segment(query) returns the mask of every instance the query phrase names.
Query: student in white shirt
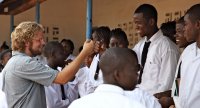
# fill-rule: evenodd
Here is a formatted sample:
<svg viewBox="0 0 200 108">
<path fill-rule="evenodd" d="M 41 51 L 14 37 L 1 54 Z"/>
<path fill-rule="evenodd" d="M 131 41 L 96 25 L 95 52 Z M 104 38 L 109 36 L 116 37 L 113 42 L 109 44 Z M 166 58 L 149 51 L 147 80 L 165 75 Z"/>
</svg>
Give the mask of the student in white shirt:
<svg viewBox="0 0 200 108">
<path fill-rule="evenodd" d="M 78 84 L 77 83 L 78 87 L 78 91 L 81 98 L 82 97 L 88 94 L 87 87 L 87 83 L 88 75 L 90 71 L 89 69 L 94 56 L 95 56 L 95 53 L 92 54 L 85 58 L 83 66 L 85 66 L 83 68 L 79 69 L 79 70 L 76 75 L 76 77 Z"/>
<path fill-rule="evenodd" d="M 159 101 L 163 107 L 168 107 L 175 104 L 175 103 L 178 98 L 179 91 L 180 77 L 181 58 L 180 58 L 177 66 L 176 73 L 174 80 L 174 82 L 171 90 L 170 90 L 163 92 L 155 94 L 153 95 L 156 96 L 159 100 Z M 176 40 L 176 43 L 179 48 L 183 50 L 185 48 L 190 44 L 194 42 L 192 41 L 193 42 L 189 42 L 187 41 L 185 36 L 184 35 L 184 17 L 181 17 L 180 19 L 176 21 L 176 32 L 175 36 Z"/>
<path fill-rule="evenodd" d="M 185 24 L 184 31 L 184 36 L 186 36 L 187 41 L 191 42 L 191 41 L 195 40 L 195 43 L 192 44 L 187 47 L 183 52 L 181 56 L 182 62 L 181 69 L 181 73 L 180 88 L 179 97 L 180 107 L 183 108 L 199 108 L 200 98 L 200 55 L 200 11 L 200 4 L 195 4 L 197 5 L 193 5 L 189 10 L 188 9 L 184 17 Z"/>
<path fill-rule="evenodd" d="M 137 56 L 134 51 L 131 50 L 126 48 L 108 48 L 102 55 L 99 62 L 99 65 L 103 73 L 103 76 L 104 84 L 99 85 L 94 92 L 77 100 L 76 100 L 68 107 L 71 108 L 145 108 L 143 105 L 127 97 L 126 97 L 124 89 L 125 90 L 132 90 L 134 89 L 137 82 L 138 72 L 140 68 L 137 62 Z"/>
<path fill-rule="evenodd" d="M 139 62 L 142 66 L 143 69 L 140 72 L 139 79 L 139 83 L 138 87 L 149 92 L 151 94 L 153 94 L 165 91 L 171 89 L 173 82 L 174 77 L 175 75 L 176 67 L 179 57 L 179 52 L 177 46 L 172 41 L 162 34 L 161 30 L 158 29 L 157 24 L 157 12 L 154 6 L 153 6 L 149 4 L 141 4 L 135 11 L 133 16 L 134 22 L 136 26 L 136 31 L 142 38 L 134 47 L 133 49 L 137 54 Z M 147 49 L 143 51 L 144 46 L 150 46 L 144 48 Z"/>
<path fill-rule="evenodd" d="M 128 98 L 129 96 L 131 100 L 132 99 L 141 103 L 147 107 L 148 108 L 161 108 L 161 106 L 156 98 L 152 95 L 143 90 L 142 90 L 139 88 L 135 88 L 134 90 L 130 91 L 126 91 L 125 94 Z M 113 47 L 128 48 L 128 44 L 129 44 L 126 33 L 121 29 L 120 28 L 116 28 L 116 29 L 111 30 L 111 36 L 109 46 L 111 48 Z"/>
<path fill-rule="evenodd" d="M 92 38 L 95 44 L 95 50 L 94 48 L 96 55 L 94 57 L 90 67 L 90 71 L 88 75 L 87 84 L 87 90 L 88 94 L 94 92 L 94 91 L 98 85 L 102 84 L 103 83 L 103 79 L 101 70 L 98 65 L 99 59 L 100 57 L 109 46 L 110 35 L 110 31 L 109 27 L 103 26 L 96 28 L 92 34 Z"/>
<path fill-rule="evenodd" d="M 72 101 L 78 98 L 78 96 L 74 95 L 74 90 L 76 90 L 72 85 L 71 87 L 68 83 L 63 85 L 59 84 L 51 84 L 50 86 L 46 87 L 45 88 L 46 99 L 47 105 L 48 108 L 67 108 Z M 47 59 L 47 65 L 52 68 L 56 70 L 59 67 L 63 67 L 65 64 L 65 55 L 64 50 L 62 46 L 59 42 L 52 41 L 52 42 L 47 43 L 44 48 L 44 55 Z"/>
<path fill-rule="evenodd" d="M 109 33 L 107 32 L 108 33 L 104 36 L 108 36 L 107 37 L 107 39 L 105 37 L 105 39 L 102 40 L 105 40 L 106 39 L 106 40 L 107 45 L 109 42 L 109 46 L 110 48 L 115 47 L 128 48 L 129 43 L 127 37 L 126 33 L 120 28 L 115 28 L 117 29 L 113 29 L 110 33 L 110 38 L 108 43 L 107 41 L 108 37 Z M 88 89 L 89 87 L 88 91 L 93 92 L 94 90 L 98 85 L 103 83 L 102 74 L 100 69 L 100 72 L 96 83 L 94 82 L 93 84 L 97 85 L 95 86 L 91 86 L 90 82 L 88 85 Z M 102 52 L 100 49 L 101 53 L 100 54 L 95 56 L 91 65 L 90 70 L 91 71 L 95 70 L 97 66 L 96 65 L 99 60 L 99 56 L 103 53 Z M 97 37 L 99 37 L 94 34 L 93 36 L 94 40 L 98 40 Z M 101 31 L 99 30 L 97 28 L 97 32 L 99 32 L 96 34 L 102 34 L 102 29 Z M 97 50 L 95 51 L 99 51 L 99 45 L 100 44 L 96 44 L 97 47 L 96 48 Z M 91 74 L 91 72 L 89 78 L 93 78 L 94 74 Z M 102 49 L 105 49 L 103 46 Z M 98 41 L 96 42 L 98 43 Z"/>
</svg>

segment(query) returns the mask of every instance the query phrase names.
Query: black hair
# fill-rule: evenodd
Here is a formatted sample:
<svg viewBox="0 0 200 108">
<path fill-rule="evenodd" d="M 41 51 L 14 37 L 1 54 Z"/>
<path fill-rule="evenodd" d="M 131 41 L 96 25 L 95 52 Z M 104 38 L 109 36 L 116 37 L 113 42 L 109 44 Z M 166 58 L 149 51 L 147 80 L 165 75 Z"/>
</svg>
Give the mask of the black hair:
<svg viewBox="0 0 200 108">
<path fill-rule="evenodd" d="M 174 21 L 169 21 L 171 22 L 163 23 L 162 23 L 160 28 L 163 34 L 163 35 L 168 37 L 174 42 L 176 42 L 176 40 L 174 36 L 176 33 L 176 22 Z"/>
<path fill-rule="evenodd" d="M 73 44 L 72 40 L 68 39 L 65 39 L 61 40 L 61 43 L 63 43 L 63 42 L 69 45 L 70 46 L 70 50 L 73 51 L 70 53 L 73 53 L 74 49 L 74 42 Z"/>
<path fill-rule="evenodd" d="M 195 22 L 199 20 L 200 20 L 200 4 L 196 4 L 191 7 L 191 8 L 187 10 L 186 14 L 190 15 L 189 16 L 189 20 L 190 18 L 191 22 Z"/>
<path fill-rule="evenodd" d="M 154 19 L 157 24 L 158 15 L 157 17 L 157 12 L 156 8 L 152 5 L 148 4 L 143 4 L 141 5 L 136 9 L 134 13 L 142 13 L 144 17 L 147 21 L 152 18 Z"/>
<path fill-rule="evenodd" d="M 48 58 L 48 57 L 52 56 L 53 52 L 54 53 L 59 49 L 60 49 L 64 50 L 62 44 L 57 41 L 52 41 L 50 42 L 49 42 L 44 46 L 43 51 L 43 55 Z"/>
<path fill-rule="evenodd" d="M 110 28 L 106 26 L 102 26 L 100 27 L 95 29 L 94 32 L 95 34 L 96 32 L 96 36 L 100 39 L 103 39 L 104 43 L 108 46 L 105 47 L 108 47 L 110 39 Z M 100 40 L 99 39 L 99 41 L 100 41 Z"/>
<path fill-rule="evenodd" d="M 1 49 L 6 50 L 4 49 L 9 49 L 9 47 L 6 43 L 6 42 L 5 40 L 1 46 Z"/>
<path fill-rule="evenodd" d="M 110 48 L 105 51 L 100 58 L 99 64 L 101 71 L 102 69 L 103 75 L 110 74 L 111 72 L 112 71 L 116 69 L 119 70 L 124 69 L 124 67 L 120 65 L 123 64 L 127 64 L 130 59 L 130 58 L 135 60 L 135 63 L 138 63 L 137 54 L 135 53 L 136 52 L 130 49 L 126 48 L 113 47 L 115 48 Z M 116 61 L 113 61 L 114 60 Z"/>
<path fill-rule="evenodd" d="M 128 47 L 129 44 L 126 33 L 120 28 L 116 28 L 112 30 L 111 33 L 111 37 L 114 37 L 120 40 L 122 40 L 122 41 L 125 45 L 126 46 Z"/>
</svg>

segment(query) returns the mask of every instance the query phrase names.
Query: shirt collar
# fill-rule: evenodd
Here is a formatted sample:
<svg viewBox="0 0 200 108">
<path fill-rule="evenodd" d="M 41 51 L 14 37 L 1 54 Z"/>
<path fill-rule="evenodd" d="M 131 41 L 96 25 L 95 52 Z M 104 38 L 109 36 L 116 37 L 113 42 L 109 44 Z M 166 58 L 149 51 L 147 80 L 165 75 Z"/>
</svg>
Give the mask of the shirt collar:
<svg viewBox="0 0 200 108">
<path fill-rule="evenodd" d="M 124 91 L 121 87 L 109 84 L 102 84 L 98 86 L 94 92 L 108 92 L 113 93 L 120 94 L 124 95 Z"/>
<path fill-rule="evenodd" d="M 12 56 L 20 55 L 24 55 L 27 56 L 27 54 L 17 51 L 12 51 Z"/>
<path fill-rule="evenodd" d="M 161 30 L 158 30 L 148 41 L 146 36 L 145 38 L 145 42 L 149 42 L 149 41 L 153 42 L 157 40 L 161 35 L 163 35 Z"/>
</svg>

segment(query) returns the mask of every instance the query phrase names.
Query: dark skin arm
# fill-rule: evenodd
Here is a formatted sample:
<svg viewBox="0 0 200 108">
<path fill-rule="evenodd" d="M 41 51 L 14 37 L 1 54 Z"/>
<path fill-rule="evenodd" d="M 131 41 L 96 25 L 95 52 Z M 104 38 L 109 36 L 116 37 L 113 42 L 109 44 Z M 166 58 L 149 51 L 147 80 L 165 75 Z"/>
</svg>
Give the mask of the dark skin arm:
<svg viewBox="0 0 200 108">
<path fill-rule="evenodd" d="M 162 98 L 163 97 L 171 97 L 171 90 L 167 90 L 169 91 L 166 91 L 154 94 L 154 96 L 158 99 Z"/>
<path fill-rule="evenodd" d="M 161 97 L 159 100 L 160 105 L 161 103 L 162 108 L 168 108 L 172 105 L 174 105 L 174 102 L 172 97 Z"/>
</svg>

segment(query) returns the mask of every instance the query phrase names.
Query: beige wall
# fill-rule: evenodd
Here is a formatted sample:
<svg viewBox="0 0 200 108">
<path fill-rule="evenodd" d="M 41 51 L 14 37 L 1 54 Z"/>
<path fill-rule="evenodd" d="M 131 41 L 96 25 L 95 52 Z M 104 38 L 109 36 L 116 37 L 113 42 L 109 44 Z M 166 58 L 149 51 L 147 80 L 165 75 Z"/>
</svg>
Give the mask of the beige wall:
<svg viewBox="0 0 200 108">
<path fill-rule="evenodd" d="M 159 16 L 158 25 L 159 25 L 167 19 L 166 13 L 169 13 L 169 15 L 172 15 L 172 20 L 175 17 L 179 17 L 179 15 L 173 15 L 177 11 L 181 11 L 182 15 L 185 12 L 183 11 L 187 9 L 191 6 L 196 3 L 200 3 L 199 0 L 160 0 L 121 0 L 93 0 L 93 25 L 96 26 L 107 25 L 112 29 L 118 27 L 122 27 L 126 32 L 128 36 L 129 40 L 131 44 L 130 47 L 132 47 L 139 38 L 134 32 L 134 25 L 132 22 L 132 14 L 136 7 L 143 3 L 148 3 L 152 4 L 157 8 Z M 79 48 L 83 43 L 85 39 L 86 21 L 86 0 L 48 0 L 41 4 L 41 24 L 45 26 L 45 31 L 48 27 L 49 32 L 44 34 L 49 38 L 47 39 L 51 40 L 55 37 L 58 37 L 60 40 L 64 38 L 68 38 L 74 41 L 76 49 L 74 54 L 77 54 Z M 0 44 L 2 44 L 2 41 L 5 40 L 9 43 L 10 37 L 10 16 L 0 15 Z M 15 16 L 15 25 L 19 24 L 20 22 L 29 20 L 33 21 L 35 18 L 35 8 L 34 8 Z M 59 34 L 56 34 L 56 30 L 55 33 L 53 36 L 53 28 L 59 28 Z"/>
</svg>

